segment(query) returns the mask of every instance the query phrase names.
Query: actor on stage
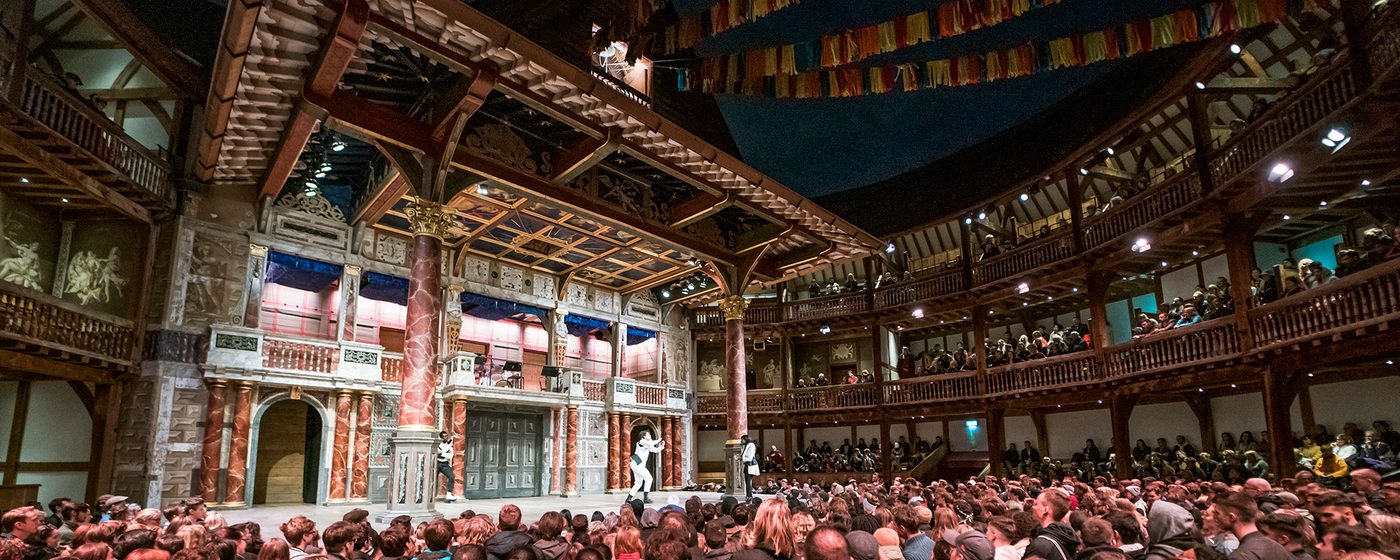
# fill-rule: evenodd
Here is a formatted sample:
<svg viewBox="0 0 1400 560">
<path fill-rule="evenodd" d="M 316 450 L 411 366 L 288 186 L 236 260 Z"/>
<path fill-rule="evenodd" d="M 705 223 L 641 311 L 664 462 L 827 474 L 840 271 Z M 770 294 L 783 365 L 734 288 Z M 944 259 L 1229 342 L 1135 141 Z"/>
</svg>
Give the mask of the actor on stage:
<svg viewBox="0 0 1400 560">
<path fill-rule="evenodd" d="M 453 436 L 442 430 L 439 434 L 441 442 L 438 446 L 436 457 L 437 473 L 446 477 L 447 483 L 446 484 L 447 491 L 445 497 L 445 502 L 455 502 L 456 498 L 451 491 L 455 485 L 454 473 L 452 469 L 452 463 L 454 455 L 453 442 Z"/>
<path fill-rule="evenodd" d="M 756 443 L 749 438 L 748 434 L 742 434 L 741 439 L 743 446 L 741 458 L 745 471 L 744 477 L 746 497 L 750 499 L 753 498 L 753 477 L 757 476 L 760 472 L 759 465 L 757 459 L 757 448 Z"/>
<path fill-rule="evenodd" d="M 631 458 L 631 470 L 633 474 L 634 483 L 627 497 L 628 502 L 640 491 L 644 503 L 650 503 L 648 496 L 653 482 L 652 474 L 647 468 L 647 460 L 651 453 L 655 452 L 659 453 L 664 447 L 664 442 L 659 439 L 653 440 L 650 430 L 642 430 L 641 439 L 637 441 L 634 452 Z"/>
</svg>

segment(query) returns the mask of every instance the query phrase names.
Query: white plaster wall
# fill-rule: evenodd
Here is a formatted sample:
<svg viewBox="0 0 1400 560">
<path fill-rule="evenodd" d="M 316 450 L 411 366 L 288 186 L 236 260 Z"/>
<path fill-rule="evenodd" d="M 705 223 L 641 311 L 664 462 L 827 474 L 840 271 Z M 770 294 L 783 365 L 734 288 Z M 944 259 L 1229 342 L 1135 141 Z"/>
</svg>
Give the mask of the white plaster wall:
<svg viewBox="0 0 1400 560">
<path fill-rule="evenodd" d="M 949 452 L 985 452 L 987 448 L 986 419 L 978 418 L 964 418 L 951 421 L 949 428 Z M 969 427 L 968 421 L 975 421 L 975 427 Z"/>
<path fill-rule="evenodd" d="M 762 429 L 761 440 L 762 444 L 760 454 L 766 457 L 771 446 L 776 446 L 785 456 L 788 452 L 784 436 L 784 431 L 781 429 Z"/>
<path fill-rule="evenodd" d="M 723 461 L 725 460 L 724 444 L 727 439 L 725 430 L 701 430 L 696 432 L 696 441 L 698 461 L 702 462 Z"/>
<path fill-rule="evenodd" d="M 1339 433 L 1342 426 L 1348 422 L 1355 422 L 1364 429 L 1370 429 L 1370 424 L 1376 420 L 1386 420 L 1393 426 L 1400 426 L 1400 406 L 1395 399 L 1400 393 L 1400 377 L 1388 377 L 1311 386 L 1311 393 L 1315 420 L 1328 427 L 1332 433 Z M 1294 422 L 1295 430 L 1301 431 L 1301 419 Z"/>
<path fill-rule="evenodd" d="M 0 382 L 0 460 L 5 459 L 9 444 L 10 432 L 13 419 L 15 399 L 18 391 L 18 382 Z"/>
<path fill-rule="evenodd" d="M 824 442 L 829 443 L 833 449 L 837 447 L 841 444 L 843 439 L 850 438 L 850 430 L 849 426 L 835 426 L 809 427 L 805 428 L 804 435 L 805 441 L 800 445 L 805 449 L 809 441 L 816 440 L 818 446 L 821 446 Z"/>
<path fill-rule="evenodd" d="M 87 478 L 87 472 L 21 472 L 17 477 L 17 484 L 39 484 L 38 502 L 46 504 L 52 499 L 60 497 L 68 497 L 81 500 L 85 493 Z"/>
<path fill-rule="evenodd" d="M 1015 443 L 1018 450 L 1023 448 L 1024 442 L 1028 441 L 1035 445 L 1037 444 L 1037 434 L 1035 428 L 1034 423 L 1029 415 L 1023 416 L 1009 416 L 1005 417 L 1005 428 L 1006 434 L 1005 438 L 1008 443 Z"/>
<path fill-rule="evenodd" d="M 879 424 L 862 424 L 856 426 L 857 438 L 856 442 L 858 442 L 860 438 L 866 438 L 867 443 L 873 439 L 879 437 Z"/>
<path fill-rule="evenodd" d="M 1040 450 L 1057 459 L 1066 459 L 1083 449 L 1086 439 L 1094 439 L 1098 447 L 1106 454 L 1111 444 L 1111 419 L 1108 409 L 1089 410 L 1050 414 L 1046 415 L 1046 427 L 1050 450 Z"/>
<path fill-rule="evenodd" d="M 916 431 L 921 438 L 931 443 L 937 438 L 943 436 L 943 422 L 921 422 L 916 425 Z"/>
<path fill-rule="evenodd" d="M 1218 277 L 1224 277 L 1229 281 L 1228 263 L 1225 254 L 1220 254 L 1201 262 L 1201 266 L 1206 285 L 1208 286 L 1215 283 Z"/>
<path fill-rule="evenodd" d="M 1247 394 L 1218 397 L 1211 399 L 1212 412 L 1218 439 L 1219 433 L 1228 432 L 1237 437 L 1241 431 L 1250 431 L 1256 435 L 1266 427 L 1262 396 L 1258 393 L 1247 393 Z"/>
<path fill-rule="evenodd" d="M 1199 282 L 1196 266 L 1187 266 L 1161 276 L 1162 297 L 1168 302 L 1178 297 L 1185 299 L 1190 298 Z"/>
<path fill-rule="evenodd" d="M 28 462 L 70 462 L 87 461 L 90 453 L 91 429 L 91 420 L 82 402 L 66 382 L 44 381 L 32 383 L 28 415 L 25 428 L 25 436 L 20 460 Z"/>
<path fill-rule="evenodd" d="M 1155 445 L 1156 438 L 1165 438 L 1174 445 L 1176 435 L 1184 435 L 1189 442 L 1199 448 L 1201 444 L 1199 423 L 1189 406 L 1184 402 L 1141 405 L 1134 408 L 1129 424 L 1130 444 L 1141 438 L 1151 446 Z"/>
<path fill-rule="evenodd" d="M 890 430 L 890 441 L 897 441 L 899 437 L 903 436 L 908 441 L 912 441 L 908 429 L 907 424 L 901 422 L 891 423 Z"/>
</svg>

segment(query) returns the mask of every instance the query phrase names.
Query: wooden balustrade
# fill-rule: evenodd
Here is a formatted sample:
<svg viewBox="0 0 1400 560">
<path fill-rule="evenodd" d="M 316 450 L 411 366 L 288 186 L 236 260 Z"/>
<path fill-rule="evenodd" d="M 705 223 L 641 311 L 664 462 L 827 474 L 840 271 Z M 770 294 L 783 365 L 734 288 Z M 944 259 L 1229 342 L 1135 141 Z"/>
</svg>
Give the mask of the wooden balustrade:
<svg viewBox="0 0 1400 560">
<path fill-rule="evenodd" d="M 1314 79 L 1291 94 L 1275 102 L 1274 106 L 1249 127 L 1232 138 L 1212 156 L 1210 171 L 1215 186 L 1223 186 L 1253 167 L 1299 134 L 1309 129 L 1356 97 L 1356 88 L 1348 59 L 1343 57 L 1324 70 L 1322 76 Z M 1260 176 L 1249 181 L 1263 180 Z"/>
<path fill-rule="evenodd" d="M 586 401 L 601 402 L 606 401 L 606 382 L 598 380 L 586 379 L 582 381 L 583 387 L 583 393 Z"/>
<path fill-rule="evenodd" d="M 263 366 L 267 368 L 324 373 L 336 373 L 340 353 L 337 345 L 293 340 L 270 338 L 264 338 L 263 349 Z"/>
<path fill-rule="evenodd" d="M 386 382 L 400 382 L 402 378 L 404 359 L 402 354 L 383 353 L 380 359 L 381 375 L 381 379 Z"/>
<path fill-rule="evenodd" d="M 1358 329 L 1376 323 L 1393 320 L 1400 314 L 1400 260 L 1393 260 L 1317 288 L 1310 289 L 1250 311 L 1250 323 L 1253 337 L 1257 348 L 1269 348 Z"/>
<path fill-rule="evenodd" d="M 765 413 L 774 412 L 782 412 L 784 409 L 784 404 L 781 392 L 777 390 L 765 390 L 761 391 L 748 391 L 748 408 L 750 412 L 761 412 Z"/>
<path fill-rule="evenodd" d="M 666 387 L 646 384 L 637 383 L 635 386 L 635 398 L 637 404 L 663 406 L 666 404 L 667 394 Z"/>
<path fill-rule="evenodd" d="M 1063 230 L 986 259 L 976 264 L 973 270 L 973 279 L 978 286 L 1031 271 L 1043 266 L 1073 257 L 1073 241 L 1069 230 Z"/>
<path fill-rule="evenodd" d="M 784 307 L 784 319 L 788 321 L 825 319 L 865 312 L 869 310 L 866 294 L 862 291 L 848 294 L 838 294 L 790 303 Z"/>
<path fill-rule="evenodd" d="M 877 386 L 872 383 L 834 385 L 812 388 L 791 390 L 788 395 L 788 411 L 814 411 L 874 406 L 879 404 Z"/>
<path fill-rule="evenodd" d="M 1201 198 L 1199 174 L 1192 172 L 1188 169 L 1172 176 L 1166 181 L 1150 188 L 1120 204 L 1114 205 L 1106 212 L 1088 219 L 1082 229 L 1086 248 L 1097 248 L 1172 213 L 1185 208 Z"/>
<path fill-rule="evenodd" d="M 770 324 L 776 324 L 781 322 L 780 307 L 774 302 L 752 303 L 745 313 L 745 325 Z M 716 307 L 702 307 L 694 310 L 693 324 L 697 327 L 723 327 L 724 321 L 721 310 Z"/>
<path fill-rule="evenodd" d="M 884 404 L 909 404 L 966 399 L 978 396 L 976 372 L 962 372 L 914 378 L 886 383 Z"/>
<path fill-rule="evenodd" d="M 899 283 L 880 288 L 875 294 L 875 304 L 877 308 L 887 308 L 956 294 L 966 290 L 962 268 L 941 271 L 929 276 Z"/>
<path fill-rule="evenodd" d="M 1370 59 L 1373 76 L 1380 78 L 1391 72 L 1400 61 L 1400 10 L 1396 10 L 1393 4 L 1389 9 L 1382 11 L 1377 19 L 1371 22 L 1369 26 L 1371 37 L 1367 47 Z"/>
<path fill-rule="evenodd" d="M 1031 389 L 1041 389 L 1066 386 L 1096 381 L 1103 377 L 1095 359 L 1093 351 L 1084 351 L 1065 355 L 989 368 L 987 372 L 987 394 L 1011 393 Z"/>
<path fill-rule="evenodd" d="M 703 414 L 724 414 L 727 410 L 727 397 L 722 394 L 713 394 L 711 395 L 698 395 L 696 399 L 696 413 Z M 754 411 L 754 396 L 750 393 L 749 402 L 749 407 L 750 411 Z"/>
<path fill-rule="evenodd" d="M 46 294 L 0 281 L 0 334 L 8 338 L 16 338 L 27 343 L 130 365 L 133 356 L 134 330 L 131 321 L 89 310 Z"/>
<path fill-rule="evenodd" d="M 138 189 L 168 205 L 173 203 L 169 167 L 161 158 L 132 138 L 119 126 L 85 101 L 43 75 L 32 69 L 27 73 L 19 104 L 20 110 L 57 134 L 65 138 L 95 158 L 108 164 L 122 174 Z"/>
<path fill-rule="evenodd" d="M 1153 371 L 1203 363 L 1237 355 L 1240 349 L 1233 319 L 1224 318 L 1152 334 L 1109 348 L 1106 357 L 1107 374 L 1111 379 Z"/>
</svg>

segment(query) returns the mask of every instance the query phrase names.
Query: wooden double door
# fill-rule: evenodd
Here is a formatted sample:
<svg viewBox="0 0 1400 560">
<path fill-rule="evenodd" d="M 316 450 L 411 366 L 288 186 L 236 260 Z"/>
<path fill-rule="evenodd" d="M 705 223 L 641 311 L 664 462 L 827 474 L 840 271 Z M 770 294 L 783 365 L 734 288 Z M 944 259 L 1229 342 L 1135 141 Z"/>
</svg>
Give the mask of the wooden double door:
<svg viewBox="0 0 1400 560">
<path fill-rule="evenodd" d="M 512 414 L 491 412 L 469 413 L 466 424 L 463 483 L 463 494 L 470 499 L 527 497 L 540 495 L 540 473 L 543 460 L 542 445 L 543 421 L 541 415 Z"/>
</svg>

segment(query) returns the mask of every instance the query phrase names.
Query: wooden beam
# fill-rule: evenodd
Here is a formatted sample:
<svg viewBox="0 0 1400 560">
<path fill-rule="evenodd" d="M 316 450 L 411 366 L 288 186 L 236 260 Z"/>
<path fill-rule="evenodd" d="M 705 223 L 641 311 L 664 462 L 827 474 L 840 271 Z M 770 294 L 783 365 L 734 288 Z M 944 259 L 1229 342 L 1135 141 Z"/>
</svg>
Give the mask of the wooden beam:
<svg viewBox="0 0 1400 560">
<path fill-rule="evenodd" d="M 672 207 L 671 213 L 672 221 L 671 226 L 677 228 L 683 228 L 715 214 L 734 204 L 736 196 L 731 192 L 727 192 L 723 197 L 707 193 L 703 193 L 690 200 L 681 203 Z"/>
<path fill-rule="evenodd" d="M 23 443 L 32 387 L 32 382 L 28 380 L 20 380 L 18 384 L 15 402 L 13 407 L 9 435 L 9 439 L 4 472 L 4 483 L 10 485 L 16 484 L 19 462 L 22 455 Z"/>
<path fill-rule="evenodd" d="M 553 180 L 560 183 L 567 183 L 573 180 L 617 151 L 621 140 L 621 130 L 615 127 L 609 127 L 605 136 L 601 138 L 585 138 L 559 156 L 558 172 Z"/>
<path fill-rule="evenodd" d="M 0 128 L 0 147 L 4 147 L 13 155 L 38 168 L 44 172 L 61 180 L 81 193 L 102 203 L 128 217 L 144 223 L 152 223 L 152 218 L 148 209 L 73 167 L 63 160 L 39 148 L 32 142 L 23 138 L 6 128 Z"/>
<path fill-rule="evenodd" d="M 337 86 L 359 47 L 370 10 L 366 0 L 345 0 L 332 25 L 332 31 L 318 57 L 303 88 L 303 99 L 314 97 L 319 100 L 329 100 L 337 91 Z M 291 174 L 319 119 L 311 105 L 304 102 L 299 105 L 285 131 L 281 142 L 269 161 L 268 169 L 261 182 L 260 198 L 275 197 Z M 320 102 L 314 104 L 324 107 Z M 87 2 L 95 0 L 81 0 Z"/>
<path fill-rule="evenodd" d="M 48 377 L 57 380 L 64 380 L 97 383 L 112 383 L 115 378 L 111 373 L 95 368 L 68 362 L 48 359 L 38 356 L 7 349 L 0 349 L 0 369 L 27 372 L 34 378 Z"/>
<path fill-rule="evenodd" d="M 496 72 L 484 69 L 471 78 L 463 77 L 444 97 L 444 102 L 430 113 L 431 118 L 442 118 L 431 134 L 437 141 L 449 144 L 455 144 L 455 138 L 460 135 L 462 126 L 453 124 L 454 117 L 470 118 L 484 103 L 496 84 L 498 77 Z"/>
<path fill-rule="evenodd" d="M 169 100 L 178 98 L 179 94 L 176 90 L 166 87 L 139 87 L 137 88 L 87 88 L 79 89 L 78 93 L 85 97 L 94 96 L 107 101 L 136 100 Z"/>
<path fill-rule="evenodd" d="M 115 443 L 117 439 L 117 421 L 121 399 L 121 386 L 114 384 L 97 384 L 95 394 L 95 408 L 90 416 L 91 422 L 90 448 L 87 482 L 85 492 L 86 500 L 93 502 L 101 492 L 107 490 L 111 485 L 114 463 Z"/>
<path fill-rule="evenodd" d="M 409 192 L 411 187 L 404 175 L 396 170 L 375 189 L 356 213 L 351 223 L 359 223 L 372 224 L 376 223 L 404 196 Z"/>
<path fill-rule="evenodd" d="M 110 33 L 122 42 L 131 53 L 165 82 L 171 85 L 185 97 L 200 98 L 207 90 L 207 84 L 203 79 L 208 73 L 160 41 L 157 34 L 123 2 L 115 2 L 107 0 L 74 0 L 82 9 L 104 23 Z"/>
<path fill-rule="evenodd" d="M 1281 78 L 1257 77 L 1219 77 L 1212 79 L 1208 87 L 1204 89 L 1203 93 L 1208 95 L 1215 94 L 1227 95 L 1246 94 L 1274 94 L 1280 91 L 1294 88 L 1298 86 L 1300 80 L 1295 75 Z"/>
<path fill-rule="evenodd" d="M 215 60 L 211 82 L 205 102 L 205 124 L 199 138 L 196 150 L 195 175 L 200 182 L 210 182 L 217 165 L 228 124 L 260 10 L 263 4 L 262 0 L 230 0 L 219 42 L 219 53 Z"/>
</svg>

